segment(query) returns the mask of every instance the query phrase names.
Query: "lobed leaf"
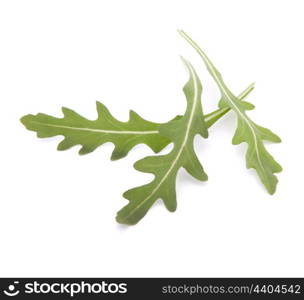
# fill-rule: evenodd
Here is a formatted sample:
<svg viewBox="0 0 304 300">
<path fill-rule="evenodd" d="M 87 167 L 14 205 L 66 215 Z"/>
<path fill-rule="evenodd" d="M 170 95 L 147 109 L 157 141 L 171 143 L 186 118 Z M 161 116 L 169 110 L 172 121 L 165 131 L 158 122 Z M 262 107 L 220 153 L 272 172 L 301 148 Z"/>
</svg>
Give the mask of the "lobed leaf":
<svg viewBox="0 0 304 300">
<path fill-rule="evenodd" d="M 237 128 L 232 141 L 233 144 L 239 144 L 245 141 L 248 145 L 246 156 L 246 164 L 247 168 L 254 168 L 269 193 L 271 194 L 275 193 L 276 187 L 278 180 L 274 174 L 282 171 L 282 167 L 277 163 L 265 147 L 263 141 L 266 140 L 274 142 L 279 142 L 281 141 L 279 137 L 268 129 L 265 128 L 258 125 L 251 120 L 246 113 L 246 111 L 255 108 L 251 103 L 240 101 L 227 87 L 223 80 L 222 76 L 199 46 L 183 31 L 178 31 L 181 35 L 196 50 L 203 60 L 209 72 L 217 84 L 221 92 L 222 98 L 219 104 L 220 108 L 226 108 L 228 107 L 236 113 L 237 117 Z"/>
<path fill-rule="evenodd" d="M 147 145 L 156 153 L 163 149 L 170 141 L 158 133 L 159 123 L 150 122 L 142 118 L 134 111 L 130 111 L 129 122 L 121 122 L 114 118 L 103 104 L 96 102 L 98 117 L 96 120 L 89 120 L 81 116 L 77 113 L 67 108 L 62 108 L 64 118 L 56 118 L 45 114 L 29 115 L 24 116 L 21 120 L 28 130 L 36 131 L 39 138 L 45 138 L 63 134 L 64 138 L 58 146 L 58 150 L 65 150 L 79 144 L 83 146 L 78 153 L 85 154 L 92 152 L 99 146 L 107 142 L 112 142 L 115 146 L 111 159 L 115 160 L 126 156 L 131 149 L 136 145 L 142 143 Z"/>
<path fill-rule="evenodd" d="M 202 88 L 200 81 L 190 62 L 184 61 L 190 74 L 189 80 L 185 86 L 184 91 L 187 101 L 187 108 L 185 114 L 177 120 L 174 120 L 160 126 L 159 130 L 160 134 L 172 141 L 174 145 L 172 151 L 165 155 L 147 157 L 136 162 L 134 166 L 136 170 L 147 173 L 152 173 L 155 177 L 153 181 L 147 184 L 127 191 L 123 196 L 130 201 L 123 209 L 119 211 L 116 218 L 119 223 L 128 224 L 130 225 L 135 224 L 144 217 L 147 212 L 157 199 L 162 199 L 166 207 L 170 211 L 175 211 L 177 205 L 176 198 L 175 184 L 177 173 L 180 168 L 186 169 L 188 173 L 197 179 L 203 181 L 207 180 L 207 176 L 194 151 L 193 144 L 194 137 L 198 134 L 206 138 L 208 134 L 204 118 L 202 118 L 201 96 Z"/>
</svg>

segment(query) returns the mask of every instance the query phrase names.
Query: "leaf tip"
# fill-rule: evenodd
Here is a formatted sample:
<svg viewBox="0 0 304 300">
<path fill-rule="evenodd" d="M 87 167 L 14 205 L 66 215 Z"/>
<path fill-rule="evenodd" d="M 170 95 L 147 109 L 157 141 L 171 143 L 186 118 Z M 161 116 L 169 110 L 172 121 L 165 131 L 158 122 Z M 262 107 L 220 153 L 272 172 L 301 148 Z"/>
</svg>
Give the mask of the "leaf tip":
<svg viewBox="0 0 304 300">
<path fill-rule="evenodd" d="M 110 159 L 111 161 L 115 161 L 120 159 L 126 156 L 126 154 L 124 154 L 116 152 L 113 151 L 111 156 Z"/>
<path fill-rule="evenodd" d="M 177 209 L 177 202 L 176 200 L 170 205 L 169 206 L 166 202 L 165 205 L 165 206 L 169 212 L 174 213 Z"/>
<path fill-rule="evenodd" d="M 184 37 L 186 35 L 185 31 L 181 29 L 177 29 L 177 31 L 180 35 Z"/>
<path fill-rule="evenodd" d="M 82 147 L 78 152 L 78 154 L 82 156 L 87 154 L 93 151 L 92 149 L 89 149 L 85 147 Z"/>
<path fill-rule="evenodd" d="M 99 111 L 99 109 L 100 109 L 104 106 L 101 102 L 97 101 L 95 103 L 97 111 Z"/>
<path fill-rule="evenodd" d="M 129 110 L 129 121 L 133 120 L 140 121 L 143 119 L 133 110 Z"/>
<path fill-rule="evenodd" d="M 128 205 L 127 205 L 117 212 L 116 216 L 116 220 L 119 224 L 126 225 L 133 225 L 137 224 L 140 220 L 140 218 L 138 218 L 133 214 L 128 213 L 128 208 L 127 210 Z M 126 192 L 122 195 L 125 197 L 124 195 Z"/>
<path fill-rule="evenodd" d="M 180 55 L 180 58 L 187 68 L 189 69 L 190 62 L 184 58 L 184 57 Z"/>
<path fill-rule="evenodd" d="M 64 136 L 64 139 L 58 144 L 57 149 L 59 151 L 64 151 L 71 148 L 73 146 L 68 139 Z"/>
<path fill-rule="evenodd" d="M 268 187 L 266 187 L 268 194 L 273 195 L 275 194 L 276 190 L 276 183 L 275 185 Z"/>
<path fill-rule="evenodd" d="M 31 115 L 26 115 L 22 116 L 19 120 L 24 126 L 26 126 L 27 120 L 31 117 L 33 116 Z"/>
<path fill-rule="evenodd" d="M 132 222 L 131 220 L 127 219 L 120 215 L 120 212 L 118 212 L 115 219 L 116 219 L 116 222 L 122 225 L 126 225 L 131 226 L 129 225 L 134 225 L 138 222 Z"/>
<path fill-rule="evenodd" d="M 68 117 L 74 115 L 75 113 L 74 111 L 66 107 L 62 107 L 61 109 L 64 116 L 64 117 Z"/>
<path fill-rule="evenodd" d="M 283 142 L 282 141 L 282 139 L 278 136 L 276 136 L 276 138 L 274 142 L 279 143 Z"/>
</svg>

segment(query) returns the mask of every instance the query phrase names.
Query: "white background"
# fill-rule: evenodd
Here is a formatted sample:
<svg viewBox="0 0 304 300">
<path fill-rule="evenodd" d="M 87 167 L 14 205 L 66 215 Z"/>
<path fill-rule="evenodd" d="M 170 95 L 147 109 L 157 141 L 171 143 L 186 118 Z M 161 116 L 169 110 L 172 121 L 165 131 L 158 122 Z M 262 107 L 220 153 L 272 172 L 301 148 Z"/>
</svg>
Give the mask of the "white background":
<svg viewBox="0 0 304 300">
<path fill-rule="evenodd" d="M 106 1 L 23 1 L 1 0 L 0 5 L 0 97 L 1 104 L 0 191 L 0 276 L 260 276 L 304 276 L 304 248 L 303 135 L 304 85 L 303 1 L 290 0 L 280 1 L 220 0 L 200 1 L 157 0 L 149 1 L 118 0 Z M 249 115 L 259 124 L 269 128 L 281 136 L 283 143 L 266 145 L 268 149 L 283 166 L 284 171 L 278 175 L 280 181 L 275 196 L 268 195 L 254 172 L 245 168 L 245 145 L 233 146 L 231 140 L 235 127 L 235 117 L 230 114 L 211 128 L 209 140 L 196 139 L 196 150 L 210 179 L 205 184 L 197 181 L 181 170 L 177 180 L 178 210 L 170 214 L 159 200 L 140 223 L 129 228 L 115 223 L 116 212 L 128 202 L 121 196 L 125 190 L 148 182 L 152 176 L 134 170 L 132 166 L 135 161 L 153 153 L 145 145 L 138 145 L 126 159 L 115 162 L 109 160 L 113 145 L 107 144 L 87 156 L 78 156 L 79 146 L 64 152 L 55 151 L 61 137 L 44 140 L 36 138 L 35 133 L 26 130 L 18 119 L 25 114 L 42 112 L 61 117 L 61 106 L 69 107 L 91 119 L 96 117 L 95 100 L 101 100 L 118 119 L 127 121 L 129 109 L 133 109 L 143 117 L 155 121 L 164 122 L 185 111 L 186 102 L 181 88 L 189 77 L 178 56 L 182 54 L 195 65 L 203 84 L 203 103 L 205 113 L 217 107 L 219 92 L 197 55 L 176 32 L 177 28 L 184 29 L 200 44 L 221 72 L 227 84 L 237 94 L 252 82 L 256 81 L 256 88 L 248 99 L 257 106 Z"/>
</svg>

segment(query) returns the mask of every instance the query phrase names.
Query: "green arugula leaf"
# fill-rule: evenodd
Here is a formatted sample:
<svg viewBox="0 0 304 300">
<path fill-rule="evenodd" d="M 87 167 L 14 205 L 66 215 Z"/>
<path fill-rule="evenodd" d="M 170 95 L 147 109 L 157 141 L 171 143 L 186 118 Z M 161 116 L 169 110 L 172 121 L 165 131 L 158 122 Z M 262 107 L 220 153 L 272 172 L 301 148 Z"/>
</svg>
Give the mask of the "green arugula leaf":
<svg viewBox="0 0 304 300">
<path fill-rule="evenodd" d="M 162 124 L 146 121 L 133 111 L 130 111 L 129 122 L 121 122 L 114 118 L 103 104 L 97 102 L 98 119 L 93 121 L 86 119 L 75 112 L 67 108 L 62 108 L 64 118 L 56 118 L 45 114 L 27 115 L 21 118 L 21 121 L 25 126 L 29 130 L 37 132 L 38 138 L 44 138 L 62 135 L 66 138 L 58 145 L 58 150 L 66 150 L 78 144 L 83 146 L 78 153 L 82 154 L 86 154 L 91 152 L 104 143 L 111 142 L 116 144 L 111 159 L 116 160 L 125 157 L 133 146 L 140 144 L 147 144 L 156 154 L 171 142 L 168 138 L 159 135 L 158 128 Z M 230 110 L 229 108 L 221 108 L 205 116 L 205 121 L 208 127 L 212 125 Z M 250 85 L 239 97 L 243 100 L 252 90 L 254 85 Z M 181 118 L 181 116 L 177 116 L 175 119 Z"/>
<path fill-rule="evenodd" d="M 160 124 L 147 121 L 140 117 L 138 114 L 131 110 L 128 122 L 121 122 L 114 118 L 103 104 L 96 102 L 98 117 L 96 120 L 89 120 L 81 116 L 72 110 L 66 108 L 62 108 L 64 118 L 56 118 L 45 114 L 29 115 L 24 116 L 21 120 L 28 130 L 36 131 L 38 137 L 43 138 L 61 135 L 65 137 L 58 146 L 58 150 L 65 150 L 77 145 L 83 145 L 78 154 L 86 154 L 92 152 L 99 146 L 107 142 L 112 142 L 115 146 L 111 159 L 116 160 L 126 156 L 130 150 L 136 145 L 142 143 L 146 144 L 156 153 L 163 149 L 171 141 L 166 138 L 159 135 L 158 129 Z"/>
<path fill-rule="evenodd" d="M 194 151 L 193 144 L 194 137 L 198 134 L 205 138 L 208 136 L 207 128 L 204 118 L 202 118 L 201 96 L 202 88 L 200 81 L 194 69 L 190 63 L 184 60 L 190 75 L 189 81 L 184 87 L 184 91 L 187 101 L 187 108 L 185 114 L 180 119 L 169 122 L 160 126 L 159 130 L 160 134 L 172 141 L 174 146 L 171 152 L 165 155 L 147 157 L 136 162 L 134 166 L 136 170 L 147 173 L 151 173 L 155 175 L 154 180 L 148 184 L 126 191 L 123 196 L 130 201 L 123 209 L 118 212 L 116 220 L 120 223 L 130 225 L 135 224 L 144 217 L 147 212 L 157 199 L 161 198 L 169 211 L 175 211 L 177 206 L 176 199 L 175 183 L 178 170 L 183 167 L 190 174 L 197 179 L 203 181 L 207 180 L 207 176 Z"/>
<path fill-rule="evenodd" d="M 184 31 L 179 31 L 182 37 L 196 50 L 203 60 L 209 72 L 217 84 L 222 94 L 222 99 L 219 104 L 221 108 L 229 107 L 236 113 L 238 122 L 236 131 L 232 141 L 235 145 L 244 142 L 248 144 L 246 156 L 246 162 L 247 168 L 254 168 L 269 193 L 274 195 L 278 180 L 274 173 L 282 172 L 282 167 L 278 164 L 266 149 L 263 142 L 265 140 L 273 142 L 279 142 L 281 141 L 279 137 L 268 129 L 258 125 L 251 120 L 246 113 L 246 111 L 255 108 L 252 104 L 245 102 L 241 102 L 226 86 L 221 75 L 204 52 L 202 50 Z"/>
</svg>

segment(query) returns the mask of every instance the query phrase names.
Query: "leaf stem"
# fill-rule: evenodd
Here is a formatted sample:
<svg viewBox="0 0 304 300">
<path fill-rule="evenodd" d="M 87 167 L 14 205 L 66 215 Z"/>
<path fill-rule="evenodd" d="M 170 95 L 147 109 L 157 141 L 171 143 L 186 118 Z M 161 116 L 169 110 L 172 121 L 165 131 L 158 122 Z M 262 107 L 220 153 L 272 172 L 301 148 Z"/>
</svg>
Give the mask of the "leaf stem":
<svg viewBox="0 0 304 300">
<path fill-rule="evenodd" d="M 224 108 L 220 108 L 206 115 L 205 116 L 205 121 L 208 128 L 209 128 L 223 116 L 232 109 L 230 107 L 226 107 Z M 238 94 L 238 99 L 243 101 L 254 88 L 254 83 L 251 83 L 239 96 Z"/>
</svg>

